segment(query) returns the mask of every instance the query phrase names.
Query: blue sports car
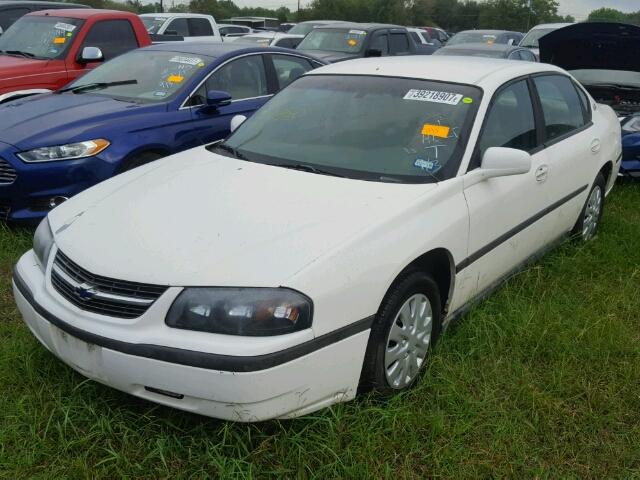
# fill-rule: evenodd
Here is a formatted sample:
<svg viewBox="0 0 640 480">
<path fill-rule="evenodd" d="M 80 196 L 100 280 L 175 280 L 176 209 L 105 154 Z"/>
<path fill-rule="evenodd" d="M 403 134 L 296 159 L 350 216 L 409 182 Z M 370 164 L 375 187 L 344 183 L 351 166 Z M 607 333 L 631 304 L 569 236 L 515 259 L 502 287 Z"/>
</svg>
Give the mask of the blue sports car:
<svg viewBox="0 0 640 480">
<path fill-rule="evenodd" d="M 55 93 L 24 98 L 0 106 L 0 219 L 18 222 L 35 222 L 61 202 L 89 187 L 121 172 L 183 150 L 222 139 L 228 135 L 232 118 L 236 115 L 250 116 L 275 93 L 309 70 L 322 65 L 321 61 L 292 50 L 235 45 L 213 45 L 209 43 L 176 42 L 136 50 L 108 62 Z"/>
<path fill-rule="evenodd" d="M 621 174 L 631 177 L 640 178 L 640 115 L 637 115 L 625 118 L 622 122 L 622 136 L 623 156 L 621 168 Z"/>
</svg>

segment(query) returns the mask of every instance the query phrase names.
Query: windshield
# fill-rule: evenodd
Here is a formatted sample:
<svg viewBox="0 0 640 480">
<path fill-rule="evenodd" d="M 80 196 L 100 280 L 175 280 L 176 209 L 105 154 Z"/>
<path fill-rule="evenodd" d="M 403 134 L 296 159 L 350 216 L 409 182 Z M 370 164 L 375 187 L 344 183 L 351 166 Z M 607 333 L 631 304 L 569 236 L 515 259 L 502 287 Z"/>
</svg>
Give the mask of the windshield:
<svg viewBox="0 0 640 480">
<path fill-rule="evenodd" d="M 313 169 L 351 178 L 386 182 L 425 183 L 450 178 L 456 175 L 482 92 L 476 87 L 420 80 L 369 76 L 309 75 L 296 81 L 273 98 L 236 131 L 216 152 L 234 152 L 236 156 L 250 161 L 285 166 L 304 165 Z"/>
<path fill-rule="evenodd" d="M 72 88 L 84 85 L 119 82 L 124 82 L 135 79 L 136 83 L 124 85 L 111 86 L 97 90 L 80 90 L 91 94 L 107 96 L 123 100 L 129 100 L 144 103 L 162 102 L 170 99 L 180 92 L 192 77 L 214 60 L 210 57 L 165 51 L 156 51 L 143 49 L 131 52 L 117 57 L 94 69 L 67 87 Z"/>
<path fill-rule="evenodd" d="M 316 24 L 304 23 L 306 24 L 299 24 L 290 29 L 287 33 L 291 34 L 300 35 L 305 35 L 305 36 L 316 27 Z"/>
<path fill-rule="evenodd" d="M 338 29 L 323 28 L 312 30 L 303 40 L 297 48 L 300 50 L 319 50 L 346 53 L 356 53 L 360 52 L 366 35 L 365 31 L 354 29 Z"/>
<path fill-rule="evenodd" d="M 547 28 L 543 29 L 538 29 L 530 31 L 523 39 L 520 43 L 520 46 L 528 48 L 539 48 L 539 39 L 552 31 L 556 30 L 556 28 Z"/>
<path fill-rule="evenodd" d="M 582 84 L 589 86 L 596 86 L 600 84 L 607 85 L 619 85 L 640 88 L 640 72 L 609 70 L 586 69 L 584 70 L 574 70 L 569 72 Z"/>
<path fill-rule="evenodd" d="M 457 56 L 470 56 L 490 58 L 505 58 L 505 50 L 472 49 L 466 49 L 448 48 L 446 47 L 434 52 L 434 55 Z"/>
<path fill-rule="evenodd" d="M 455 35 L 446 45 L 454 45 L 470 43 L 479 43 L 490 44 L 498 42 L 499 35 L 494 33 L 472 32 L 462 32 Z"/>
<path fill-rule="evenodd" d="M 157 17 L 141 17 L 143 23 L 149 34 L 157 34 L 161 28 L 164 23 L 166 22 L 167 18 Z"/>
<path fill-rule="evenodd" d="M 83 22 L 82 20 L 61 17 L 43 16 L 24 16 L 13 24 L 0 38 L 0 52 L 20 52 L 26 56 L 42 59 L 54 59 L 61 58 L 69 47 Z"/>
</svg>

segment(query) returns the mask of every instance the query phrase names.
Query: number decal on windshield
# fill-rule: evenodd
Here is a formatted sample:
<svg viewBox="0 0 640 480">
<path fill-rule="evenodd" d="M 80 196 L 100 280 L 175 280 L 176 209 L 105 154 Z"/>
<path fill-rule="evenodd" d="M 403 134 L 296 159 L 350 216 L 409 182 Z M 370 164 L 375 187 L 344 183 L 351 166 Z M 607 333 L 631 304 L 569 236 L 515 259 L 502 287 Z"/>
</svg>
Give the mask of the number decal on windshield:
<svg viewBox="0 0 640 480">
<path fill-rule="evenodd" d="M 414 100 L 434 103 L 438 103 L 452 105 L 458 105 L 464 95 L 447 92 L 412 89 L 407 92 L 403 99 L 408 100 Z"/>
</svg>

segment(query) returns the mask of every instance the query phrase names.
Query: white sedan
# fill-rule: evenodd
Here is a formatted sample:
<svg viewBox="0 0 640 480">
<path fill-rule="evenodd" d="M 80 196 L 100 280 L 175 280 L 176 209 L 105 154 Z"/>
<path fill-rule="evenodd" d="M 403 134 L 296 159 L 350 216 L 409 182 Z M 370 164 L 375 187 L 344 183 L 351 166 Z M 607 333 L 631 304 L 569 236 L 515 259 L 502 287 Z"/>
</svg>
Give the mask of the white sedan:
<svg viewBox="0 0 640 480">
<path fill-rule="evenodd" d="M 299 416 L 354 397 L 358 391 L 373 389 L 390 392 L 408 389 L 419 376 L 438 337 L 449 322 L 540 252 L 569 235 L 591 240 L 599 225 L 605 197 L 617 177 L 621 152 L 620 125 L 611 108 L 597 104 L 567 73 L 551 65 L 476 58 L 438 57 L 394 57 L 342 62 L 309 72 L 276 96 L 221 144 L 190 150 L 127 172 L 86 191 L 52 211 L 35 232 L 34 247 L 19 260 L 14 273 L 14 297 L 29 329 L 53 354 L 85 376 L 140 397 L 188 411 L 231 420 L 252 421 Z"/>
</svg>

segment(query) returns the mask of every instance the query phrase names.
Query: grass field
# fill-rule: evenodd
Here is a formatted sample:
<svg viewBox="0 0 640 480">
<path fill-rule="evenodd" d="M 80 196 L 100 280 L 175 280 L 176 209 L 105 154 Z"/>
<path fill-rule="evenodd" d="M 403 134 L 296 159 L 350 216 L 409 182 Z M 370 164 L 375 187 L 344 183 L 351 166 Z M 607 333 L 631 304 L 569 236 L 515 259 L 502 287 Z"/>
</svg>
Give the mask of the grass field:
<svg viewBox="0 0 640 480">
<path fill-rule="evenodd" d="M 202 478 L 211 477 L 234 478 L 431 478 L 507 477 L 516 478 L 640 478 L 640 184 L 618 186 L 609 199 L 600 236 L 587 245 L 566 244 L 512 280 L 502 290 L 474 310 L 444 336 L 420 385 L 409 393 L 384 401 L 368 396 L 298 420 L 247 425 L 222 422 L 160 407 L 89 381 L 54 359 L 28 332 L 14 306 L 10 286 L 11 269 L 20 254 L 31 246 L 31 232 L 0 227 L 0 478 Z"/>
</svg>

